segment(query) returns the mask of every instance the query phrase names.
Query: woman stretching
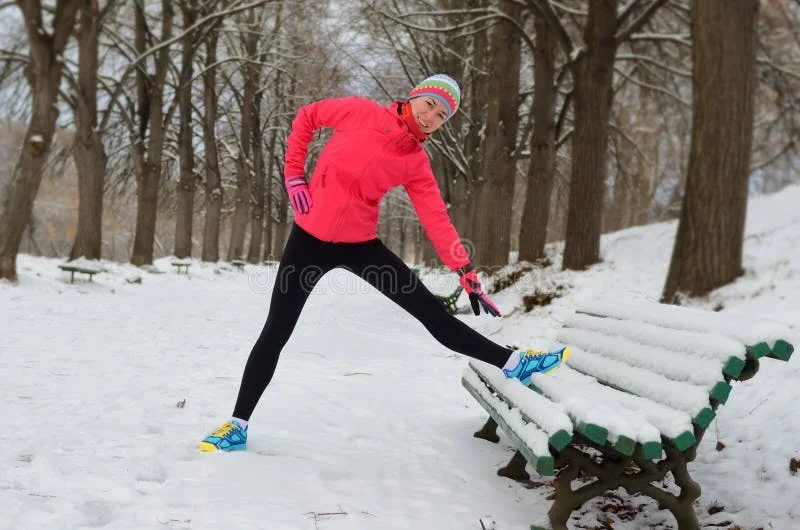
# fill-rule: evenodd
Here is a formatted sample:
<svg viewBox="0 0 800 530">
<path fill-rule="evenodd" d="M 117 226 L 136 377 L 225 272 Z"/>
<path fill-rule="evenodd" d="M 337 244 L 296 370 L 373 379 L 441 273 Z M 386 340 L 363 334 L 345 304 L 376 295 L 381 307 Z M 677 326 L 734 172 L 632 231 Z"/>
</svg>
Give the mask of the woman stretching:
<svg viewBox="0 0 800 530">
<path fill-rule="evenodd" d="M 274 374 L 280 353 L 289 338 L 310 293 L 323 274 L 340 267 L 362 278 L 422 323 L 438 342 L 449 349 L 501 368 L 508 377 L 516 377 L 527 385 L 533 373 L 554 371 L 570 354 L 566 348 L 547 353 L 530 350 L 515 351 L 492 342 L 450 314 L 408 267 L 377 238 L 380 199 L 391 189 L 403 185 L 424 228 L 444 264 L 459 275 L 459 282 L 468 294 L 474 312 L 500 316 L 500 311 L 486 294 L 450 219 L 423 146 L 426 139 L 457 111 L 460 101 L 460 88 L 454 79 L 440 73 L 424 80 L 410 91 L 407 101 L 397 101 L 387 107 L 360 97 L 322 100 L 300 108 L 288 136 L 284 171 L 286 188 L 296 217 L 277 272 L 267 320 L 246 364 L 231 420 L 200 442 L 201 451 L 236 451 L 246 448 L 248 420 Z M 327 127 L 335 130 L 322 151 L 309 185 L 304 175 L 307 150 L 316 130 Z"/>
</svg>

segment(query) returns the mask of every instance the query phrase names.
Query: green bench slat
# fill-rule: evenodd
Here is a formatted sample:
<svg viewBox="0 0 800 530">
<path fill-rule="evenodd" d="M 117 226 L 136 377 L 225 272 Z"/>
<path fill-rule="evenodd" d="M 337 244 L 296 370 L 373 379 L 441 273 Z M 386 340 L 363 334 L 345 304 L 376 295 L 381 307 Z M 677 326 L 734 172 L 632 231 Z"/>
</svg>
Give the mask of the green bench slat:
<svg viewBox="0 0 800 530">
<path fill-rule="evenodd" d="M 732 389 L 731 385 L 724 381 L 720 381 L 715 384 L 710 393 L 710 397 L 714 400 L 721 404 L 725 404 L 730 395 Z"/>
<path fill-rule="evenodd" d="M 489 403 L 484 400 L 481 395 L 466 382 L 462 378 L 462 384 L 467 390 L 484 408 L 509 437 L 514 445 L 525 457 L 528 462 L 536 471 L 539 475 L 546 476 L 554 476 L 555 460 L 552 455 L 536 455 L 532 451 L 511 428 L 504 419 L 502 415 Z"/>
<path fill-rule="evenodd" d="M 671 440 L 673 444 L 678 451 L 683 452 L 695 445 L 698 442 L 693 432 L 685 431 L 675 438 Z"/>
<path fill-rule="evenodd" d="M 773 347 L 769 357 L 778 359 L 783 361 L 787 361 L 791 358 L 794 348 L 791 344 L 786 341 L 782 339 L 778 339 Z"/>
<path fill-rule="evenodd" d="M 704 430 L 708 428 L 708 427 L 716 416 L 715 412 L 710 407 L 706 407 L 701 410 L 693 419 L 694 423 Z"/>
<path fill-rule="evenodd" d="M 740 376 L 745 366 L 745 360 L 738 357 L 730 357 L 725 363 L 723 367 L 723 373 L 731 378 L 736 379 Z"/>
<path fill-rule="evenodd" d="M 607 442 L 608 436 L 608 430 L 604 427 L 594 424 L 588 423 L 580 423 L 578 426 L 577 431 L 593 442 L 602 446 Z"/>
<path fill-rule="evenodd" d="M 751 358 L 756 360 L 766 356 L 771 353 L 771 349 L 766 342 L 760 342 L 760 343 L 746 347 L 747 356 Z"/>
<path fill-rule="evenodd" d="M 661 442 L 650 441 L 652 442 L 645 442 L 642 446 L 642 453 L 644 458 L 652 460 L 657 460 L 662 458 L 663 448 Z"/>
<path fill-rule="evenodd" d="M 636 445 L 636 441 L 624 435 L 620 435 L 614 445 L 614 449 L 620 453 L 627 456 L 631 456 L 634 452 Z"/>
<path fill-rule="evenodd" d="M 549 437 L 549 443 L 556 451 L 560 451 L 567 447 L 572 440 L 572 435 L 563 429 L 558 431 Z"/>
</svg>

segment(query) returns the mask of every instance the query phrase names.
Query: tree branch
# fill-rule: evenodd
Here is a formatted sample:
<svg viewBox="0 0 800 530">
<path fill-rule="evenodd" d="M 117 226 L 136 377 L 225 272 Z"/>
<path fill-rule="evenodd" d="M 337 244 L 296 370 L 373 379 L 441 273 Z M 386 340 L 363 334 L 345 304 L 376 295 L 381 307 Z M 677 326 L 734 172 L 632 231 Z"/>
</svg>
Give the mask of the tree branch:
<svg viewBox="0 0 800 530">
<path fill-rule="evenodd" d="M 630 36 L 641 28 L 655 13 L 667 0 L 654 0 L 626 29 L 619 31 L 615 37 L 616 44 L 626 41 Z M 618 20 L 618 27 L 621 25 Z M 623 15 L 627 15 L 624 12 Z"/>
<path fill-rule="evenodd" d="M 575 46 L 561 21 L 548 0 L 527 0 L 529 7 L 545 19 L 546 23 L 553 29 L 566 56 L 572 58 L 575 51 Z"/>
</svg>

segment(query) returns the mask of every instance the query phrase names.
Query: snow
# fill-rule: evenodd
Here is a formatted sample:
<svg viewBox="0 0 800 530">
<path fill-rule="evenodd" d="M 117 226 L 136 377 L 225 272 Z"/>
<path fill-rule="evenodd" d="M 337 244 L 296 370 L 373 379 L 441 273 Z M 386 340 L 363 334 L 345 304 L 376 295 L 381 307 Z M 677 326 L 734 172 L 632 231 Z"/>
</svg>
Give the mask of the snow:
<svg viewBox="0 0 800 530">
<path fill-rule="evenodd" d="M 613 304 L 601 299 L 580 304 L 580 312 L 656 324 L 681 330 L 696 331 L 708 331 L 732 338 L 751 347 L 765 340 L 771 347 L 777 339 L 784 339 L 791 334 L 787 326 L 753 317 L 747 317 L 723 314 L 663 304 L 649 304 L 614 300 Z"/>
<path fill-rule="evenodd" d="M 660 430 L 646 419 L 640 407 L 630 406 L 631 403 L 644 402 L 650 405 L 658 406 L 640 398 L 622 393 L 601 385 L 595 379 L 583 376 L 568 366 L 551 375 L 534 375 L 531 382 L 549 398 L 563 405 L 577 424 L 593 424 L 608 428 L 610 441 L 613 445 L 621 434 L 640 443 L 660 441 Z M 673 430 L 664 430 L 665 434 L 677 436 Z M 661 423 L 666 426 L 670 423 Z"/>
<path fill-rule="evenodd" d="M 717 361 L 657 347 L 647 346 L 613 334 L 566 328 L 559 332 L 558 339 L 571 346 L 595 353 L 611 359 L 616 359 L 628 365 L 663 375 L 674 381 L 685 381 L 692 384 L 705 386 L 708 391 L 723 377 L 723 364 Z"/>
<path fill-rule="evenodd" d="M 87 271 L 93 271 L 98 273 L 106 271 L 106 268 L 102 261 L 98 260 L 90 260 L 82 256 L 78 258 L 73 260 L 67 261 L 63 264 L 71 266 L 78 267 Z"/>
<path fill-rule="evenodd" d="M 549 377 L 535 375 L 532 379 L 534 384 L 546 394 L 556 399 L 569 399 L 574 401 L 574 396 L 583 396 L 584 403 L 571 403 L 568 407 L 574 416 L 580 418 L 588 418 L 587 414 L 582 409 L 591 408 L 598 403 L 613 409 L 614 413 L 611 418 L 604 416 L 600 418 L 600 424 L 604 426 L 608 420 L 617 421 L 627 417 L 629 425 L 619 429 L 621 433 L 641 443 L 660 440 L 657 433 L 653 428 L 670 438 L 677 438 L 681 433 L 692 430 L 692 418 L 689 414 L 644 398 L 615 390 L 607 386 L 599 384 L 596 379 L 578 372 L 568 366 Z M 632 416 L 624 413 L 631 411 Z"/>
<path fill-rule="evenodd" d="M 550 432 L 543 432 L 536 423 L 524 421 L 521 413 L 528 410 L 523 406 L 511 408 L 507 403 L 494 395 L 489 390 L 472 371 L 464 371 L 464 377 L 470 384 L 471 388 L 478 392 L 481 397 L 495 413 L 502 417 L 511 428 L 520 438 L 526 446 L 530 447 L 534 454 L 541 456 L 549 456 L 548 440 Z"/>
<path fill-rule="evenodd" d="M 265 320 L 275 268 L 246 266 L 243 273 L 225 265 L 194 262 L 188 274 L 177 274 L 166 257 L 149 270 L 103 261 L 106 272 L 73 284 L 57 266 L 65 259 L 18 257 L 19 285 L 0 283 L 0 321 L 4 326 L 0 357 L 0 439 L 5 449 L 0 457 L 0 529 L 49 529 L 53 528 L 174 529 L 243 528 L 348 530 L 419 528 L 521 530 L 546 520 L 551 486 L 530 488 L 495 475 L 515 452 L 507 437 L 494 445 L 472 436 L 488 415 L 460 383 L 469 359 L 442 348 L 416 321 L 362 283 L 339 270 L 326 276 L 312 295 L 283 354 L 275 377 L 251 419 L 249 451 L 232 454 L 201 454 L 196 449 L 199 440 L 229 417 L 248 353 Z M 702 527 L 792 529 L 800 524 L 800 476 L 789 471 L 789 460 L 800 459 L 800 422 L 795 407 L 800 398 L 798 354 L 787 363 L 765 358 L 755 379 L 733 385 L 733 392 L 700 444 L 689 472 L 704 490 L 695 507 Z M 626 308 L 623 300 L 657 301 L 666 278 L 676 222 L 634 228 L 606 235 L 601 243 L 604 262 L 583 272 L 557 271 L 559 244 L 549 249 L 557 265 L 548 275 L 566 286 L 565 294 L 546 307 L 523 313 L 521 300 L 533 283 L 526 279 L 493 297 L 508 317 L 458 316 L 497 342 L 541 349 L 555 341 L 562 324 L 584 302 L 601 299 Z M 750 200 L 743 278 L 691 304 L 703 309 L 722 308 L 721 316 L 750 315 L 780 323 L 763 329 L 784 334 L 797 346 L 800 317 L 800 186 L 794 185 L 777 194 Z M 596 413 L 613 423 L 612 436 L 629 433 L 639 441 L 656 437 L 647 424 L 676 436 L 691 427 L 690 414 L 614 391 L 567 367 L 535 384 L 572 388 L 558 406 L 588 422 Z M 673 518 L 648 499 L 617 492 L 624 500 L 642 508 L 632 520 L 620 521 L 598 499 L 585 505 L 571 524 L 597 528 L 609 517 L 615 530 L 675 529 Z M 691 333 L 714 332 L 741 341 L 752 327 L 752 318 L 731 330 L 710 319 L 679 323 Z M 457 279 L 450 273 L 424 270 L 420 277 L 444 293 L 451 292 Z M 715 336 L 716 346 L 697 358 L 724 360 L 734 347 Z M 667 347 L 642 327 L 627 338 L 656 347 Z M 708 514 L 711 505 L 724 507 L 719 513 Z M 126 281 L 138 275 L 141 285 Z"/>
<path fill-rule="evenodd" d="M 635 394 L 686 412 L 694 416 L 704 408 L 708 407 L 708 393 L 699 387 L 680 381 L 672 381 L 648 370 L 630 366 L 625 363 L 611 359 L 573 347 L 573 356 L 569 359 L 568 364 L 583 373 L 590 374 L 609 385 L 625 389 Z"/>
<path fill-rule="evenodd" d="M 625 339 L 629 339 L 633 342 L 644 345 L 667 348 L 674 354 L 689 354 L 697 364 L 697 356 L 705 358 L 726 361 L 731 357 L 746 358 L 746 348 L 742 343 L 716 334 L 670 329 L 651 324 L 588 316 L 576 312 L 564 321 L 565 328 L 558 334 L 567 337 L 571 327 L 580 328 L 613 334 L 620 342 Z M 642 346 L 637 346 L 640 352 Z"/>
</svg>

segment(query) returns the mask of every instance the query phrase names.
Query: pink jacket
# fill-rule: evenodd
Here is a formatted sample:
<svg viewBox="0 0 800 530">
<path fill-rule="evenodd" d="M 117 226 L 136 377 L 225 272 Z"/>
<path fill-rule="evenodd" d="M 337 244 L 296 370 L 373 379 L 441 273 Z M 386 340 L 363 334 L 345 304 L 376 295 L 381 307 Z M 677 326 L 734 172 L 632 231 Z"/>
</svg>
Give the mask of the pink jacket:
<svg viewBox="0 0 800 530">
<path fill-rule="evenodd" d="M 404 186 L 423 226 L 443 262 L 452 270 L 465 266 L 470 260 L 450 219 L 425 151 L 397 113 L 398 102 L 385 108 L 372 100 L 356 97 L 336 99 L 325 99 L 300 108 L 288 136 L 284 173 L 287 179 L 305 174 L 305 162 L 309 145 L 316 130 L 325 127 L 334 128 L 334 133 L 323 149 L 309 183 L 313 206 L 308 214 L 295 216 L 295 222 L 306 231 L 321 240 L 332 242 L 361 242 L 376 238 L 380 201 L 386 192 L 400 185 Z"/>
</svg>

